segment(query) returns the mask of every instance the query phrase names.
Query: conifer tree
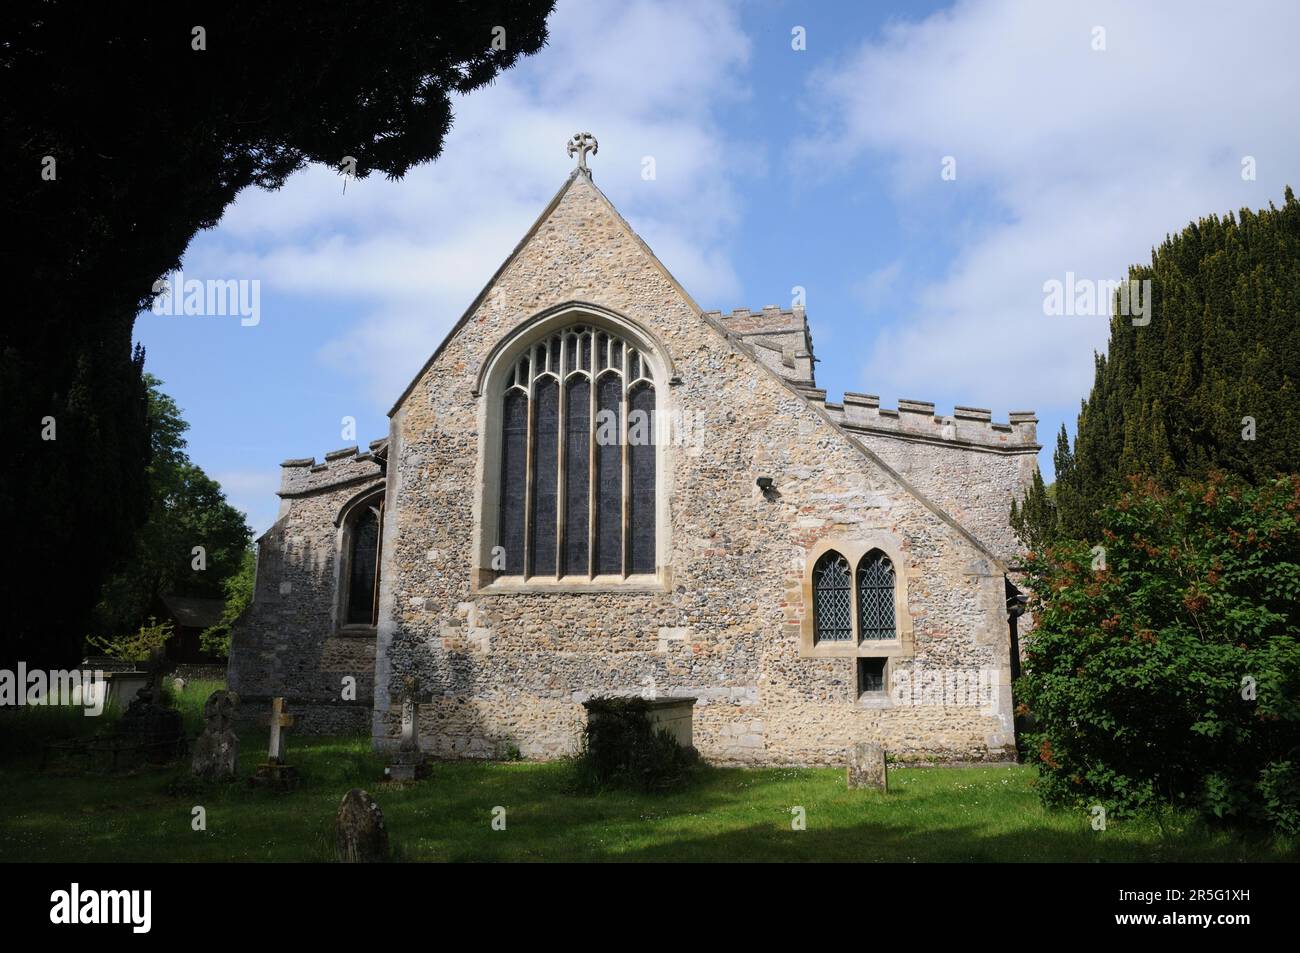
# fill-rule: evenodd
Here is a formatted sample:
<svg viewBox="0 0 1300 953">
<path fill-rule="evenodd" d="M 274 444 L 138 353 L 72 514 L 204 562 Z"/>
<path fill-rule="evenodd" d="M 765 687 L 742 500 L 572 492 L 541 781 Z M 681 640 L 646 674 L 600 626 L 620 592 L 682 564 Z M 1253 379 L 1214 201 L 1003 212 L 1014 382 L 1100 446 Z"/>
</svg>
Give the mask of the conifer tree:
<svg viewBox="0 0 1300 953">
<path fill-rule="evenodd" d="M 1150 479 L 1168 488 L 1184 477 L 1201 478 L 1216 469 L 1256 485 L 1299 469 L 1296 449 L 1300 444 L 1300 203 L 1288 186 L 1281 207 L 1203 218 L 1154 248 L 1150 264 L 1129 269 L 1130 280 L 1151 282 L 1150 321 L 1136 325 L 1115 306 L 1106 355 L 1096 355 L 1093 387 L 1079 412 L 1076 438 L 1071 448 L 1063 426 L 1056 450 L 1055 532 L 1065 538 L 1092 539 L 1097 536 L 1096 512 L 1124 492 L 1132 475 Z M 1024 524 L 1033 508 L 1027 498 L 1015 516 Z M 1049 527 L 1038 522 L 1027 530 L 1038 539 Z"/>
</svg>

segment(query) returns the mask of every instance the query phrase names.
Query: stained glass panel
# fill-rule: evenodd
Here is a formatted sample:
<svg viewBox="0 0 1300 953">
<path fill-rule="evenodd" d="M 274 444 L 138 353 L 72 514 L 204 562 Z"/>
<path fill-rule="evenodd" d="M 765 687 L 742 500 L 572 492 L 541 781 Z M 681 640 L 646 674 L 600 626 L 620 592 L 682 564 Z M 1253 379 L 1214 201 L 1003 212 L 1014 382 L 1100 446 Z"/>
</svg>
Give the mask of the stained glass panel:
<svg viewBox="0 0 1300 953">
<path fill-rule="evenodd" d="M 501 466 L 499 544 L 504 550 L 504 574 L 521 575 L 524 570 L 524 523 L 527 470 L 527 449 L 528 405 L 527 398 L 520 390 L 512 389 L 504 397 L 502 423 L 503 433 Z"/>
<path fill-rule="evenodd" d="M 536 405 L 534 415 L 531 574 L 554 575 L 556 568 L 558 453 L 558 427 L 559 393 L 558 382 L 548 377 L 537 382 L 535 393 Z"/>
<path fill-rule="evenodd" d="M 596 531 L 596 572 L 600 574 L 622 574 L 622 505 L 621 380 L 616 374 L 606 374 L 600 378 L 597 386 L 596 499 L 597 522 Z M 608 434 L 614 438 L 609 440 L 603 438 Z"/>
<path fill-rule="evenodd" d="M 364 506 L 352 529 L 350 561 L 350 582 L 347 619 L 349 624 L 373 624 L 374 595 L 379 537 L 379 521 L 376 507 Z"/>
<path fill-rule="evenodd" d="M 580 376 L 570 379 L 565 390 L 565 494 L 564 575 L 588 575 L 590 483 L 590 385 L 586 378 Z"/>
<path fill-rule="evenodd" d="M 653 387 L 643 384 L 634 389 L 629 396 L 629 421 L 639 418 L 645 422 L 640 432 L 646 439 L 629 443 L 629 493 L 630 573 L 655 573 L 655 453 L 653 424 L 655 405 L 655 393 Z"/>
</svg>

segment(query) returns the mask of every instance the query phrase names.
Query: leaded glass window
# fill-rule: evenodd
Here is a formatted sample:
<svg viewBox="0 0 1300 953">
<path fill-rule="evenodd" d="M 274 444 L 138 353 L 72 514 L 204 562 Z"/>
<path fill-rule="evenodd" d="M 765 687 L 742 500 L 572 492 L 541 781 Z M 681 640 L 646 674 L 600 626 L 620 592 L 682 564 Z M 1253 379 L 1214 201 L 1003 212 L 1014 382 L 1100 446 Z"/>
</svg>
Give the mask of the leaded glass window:
<svg viewBox="0 0 1300 953">
<path fill-rule="evenodd" d="M 498 544 L 505 550 L 501 575 L 560 578 L 654 574 L 656 567 L 656 392 L 649 363 L 636 347 L 608 332 L 577 324 L 532 345 L 507 373 L 502 397 Z"/>
<path fill-rule="evenodd" d="M 814 626 L 816 641 L 852 641 L 852 605 L 850 568 L 847 559 L 831 549 L 818 560 L 813 570 Z"/>
<path fill-rule="evenodd" d="M 892 564 L 886 555 L 878 550 L 873 550 L 862 556 L 857 569 L 858 599 L 858 617 L 860 637 L 863 641 L 896 639 L 895 610 L 895 576 Z"/>
<path fill-rule="evenodd" d="M 381 517 L 381 502 L 377 501 L 360 507 L 348 530 L 348 586 L 346 624 L 373 625 L 377 623 L 377 597 L 380 545 Z"/>
</svg>

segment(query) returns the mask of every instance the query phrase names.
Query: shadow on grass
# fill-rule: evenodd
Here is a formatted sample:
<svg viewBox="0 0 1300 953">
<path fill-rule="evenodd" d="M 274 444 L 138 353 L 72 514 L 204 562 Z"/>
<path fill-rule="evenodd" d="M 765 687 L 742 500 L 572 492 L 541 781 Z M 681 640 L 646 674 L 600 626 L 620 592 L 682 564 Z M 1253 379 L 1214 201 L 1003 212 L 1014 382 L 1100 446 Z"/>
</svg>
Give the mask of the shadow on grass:
<svg viewBox="0 0 1300 953">
<path fill-rule="evenodd" d="M 332 861 L 333 825 L 339 802 L 350 787 L 364 787 L 380 802 L 399 859 L 415 861 L 1065 861 L 1294 860 L 1294 844 L 1242 838 L 1210 830 L 1183 815 L 1164 822 L 1126 821 L 1096 833 L 1084 812 L 1045 812 L 1032 789 L 1032 767 L 893 769 L 890 794 L 846 790 L 843 772 L 832 769 L 750 769 L 701 767 L 682 790 L 652 794 L 619 792 L 579 793 L 570 763 L 437 762 L 425 782 L 384 783 L 384 758 L 370 750 L 368 738 L 291 738 L 288 760 L 302 771 L 302 787 L 287 795 L 250 788 L 246 781 L 204 785 L 191 781 L 186 765 L 111 778 L 55 777 L 38 773 L 31 757 L 0 766 L 0 855 L 12 860 Z M 241 777 L 248 777 L 265 757 L 265 733 L 241 735 Z M 205 809 L 207 830 L 192 830 L 193 808 Z M 791 829 L 799 808 L 807 829 Z M 493 818 L 504 818 L 504 829 L 494 829 Z"/>
</svg>

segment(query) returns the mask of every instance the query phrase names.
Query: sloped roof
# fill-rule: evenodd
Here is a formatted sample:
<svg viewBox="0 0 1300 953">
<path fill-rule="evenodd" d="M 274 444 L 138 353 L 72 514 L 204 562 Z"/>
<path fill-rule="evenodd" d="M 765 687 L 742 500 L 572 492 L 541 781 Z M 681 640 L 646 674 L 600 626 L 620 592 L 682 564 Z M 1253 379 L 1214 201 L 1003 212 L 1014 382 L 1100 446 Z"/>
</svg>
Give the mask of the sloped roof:
<svg viewBox="0 0 1300 953">
<path fill-rule="evenodd" d="M 1003 573 L 1009 572 L 1005 562 L 967 528 L 913 485 L 861 441 L 839 424 L 823 406 L 810 399 L 810 395 L 794 382 L 784 378 L 758 358 L 751 345 L 724 325 L 720 318 L 704 310 L 672 274 L 591 178 L 589 169 L 575 168 L 548 204 L 414 377 L 388 412 L 393 416 L 439 356 L 470 319 L 499 279 L 525 248 L 556 208 L 580 175 L 631 239 L 701 321 L 711 328 L 738 353 L 744 355 L 766 374 L 797 397 L 829 427 L 844 438 L 874 465 L 928 510 L 961 536 Z"/>
<path fill-rule="evenodd" d="M 174 595 L 164 595 L 161 600 L 180 626 L 200 628 L 208 628 L 220 621 L 224 607 L 224 600 L 220 599 L 189 597 Z"/>
</svg>

